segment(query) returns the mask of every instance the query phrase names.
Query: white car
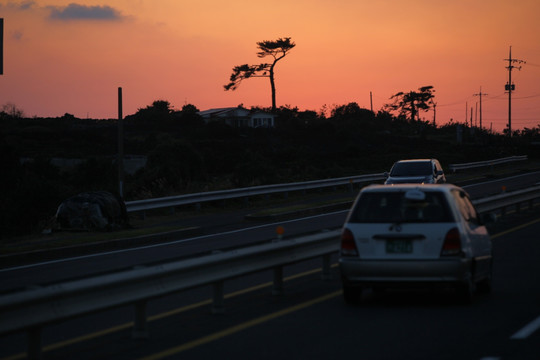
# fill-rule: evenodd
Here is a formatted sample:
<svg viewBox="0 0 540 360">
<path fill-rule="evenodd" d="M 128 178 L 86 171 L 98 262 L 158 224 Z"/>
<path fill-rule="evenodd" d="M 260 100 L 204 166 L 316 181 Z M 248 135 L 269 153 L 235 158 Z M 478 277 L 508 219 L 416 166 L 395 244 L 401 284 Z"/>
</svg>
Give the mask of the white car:
<svg viewBox="0 0 540 360">
<path fill-rule="evenodd" d="M 339 262 L 345 301 L 350 303 L 360 300 L 364 288 L 384 289 L 399 286 L 440 286 L 454 288 L 462 302 L 470 302 L 475 289 L 485 292 L 491 291 L 492 263 L 492 245 L 490 237 L 467 193 L 462 188 L 448 184 L 397 184 L 392 186 L 384 185 L 371 185 L 362 189 L 352 206 L 342 230 L 341 246 Z"/>
</svg>

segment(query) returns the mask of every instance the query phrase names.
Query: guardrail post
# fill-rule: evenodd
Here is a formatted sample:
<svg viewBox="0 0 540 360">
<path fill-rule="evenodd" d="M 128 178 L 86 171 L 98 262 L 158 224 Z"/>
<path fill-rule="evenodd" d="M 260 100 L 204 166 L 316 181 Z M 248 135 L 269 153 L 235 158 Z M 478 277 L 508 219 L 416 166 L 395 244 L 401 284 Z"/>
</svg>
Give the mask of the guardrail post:
<svg viewBox="0 0 540 360">
<path fill-rule="evenodd" d="M 278 266 L 273 268 L 273 284 L 272 295 L 276 296 L 284 294 L 283 293 L 283 268 L 282 266 Z"/>
<path fill-rule="evenodd" d="M 326 254 L 324 255 L 323 256 L 322 276 L 323 281 L 324 280 L 328 280 L 332 279 L 331 271 L 330 270 L 331 266 L 330 264 L 331 260 L 331 256 L 330 254 Z"/>
<path fill-rule="evenodd" d="M 42 338 L 41 334 L 42 330 L 41 327 L 35 327 L 28 330 L 27 334 L 28 348 L 28 359 L 32 359 L 32 360 L 41 358 L 41 352 Z"/>
<path fill-rule="evenodd" d="M 213 302 L 211 310 L 212 314 L 223 314 L 224 312 L 224 283 L 223 281 L 219 281 L 213 284 Z"/>
<path fill-rule="evenodd" d="M 132 334 L 133 338 L 138 339 L 143 339 L 148 338 L 149 332 L 148 334 L 147 324 L 146 309 L 147 301 L 143 300 L 139 301 L 135 304 L 135 317 L 134 326 Z"/>
</svg>

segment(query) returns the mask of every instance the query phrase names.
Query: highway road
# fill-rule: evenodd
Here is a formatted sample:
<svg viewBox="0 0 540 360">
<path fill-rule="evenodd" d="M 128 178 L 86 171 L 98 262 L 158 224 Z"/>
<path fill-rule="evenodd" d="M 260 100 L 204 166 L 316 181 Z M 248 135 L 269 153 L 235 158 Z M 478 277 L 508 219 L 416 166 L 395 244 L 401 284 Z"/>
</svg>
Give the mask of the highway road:
<svg viewBox="0 0 540 360">
<path fill-rule="evenodd" d="M 279 224 L 285 228 L 285 238 L 327 229 L 337 229 L 343 225 L 347 210 L 346 210 L 275 223 L 266 221 L 244 221 L 245 212 L 239 211 L 228 214 L 196 218 L 188 218 L 177 226 L 182 227 L 199 226 L 204 229 L 204 235 L 170 242 L 163 244 L 124 249 L 33 264 L 0 269 L 0 293 L 23 288 L 46 285 L 112 271 L 116 271 L 146 264 L 167 261 L 215 250 L 248 245 L 276 238 L 276 228 Z M 503 186 L 510 191 L 533 185 L 540 182 L 540 172 L 532 172 L 505 178 L 462 186 L 469 192 L 473 199 L 500 193 Z"/>
<path fill-rule="evenodd" d="M 382 295 L 367 293 L 361 306 L 346 306 L 342 300 L 338 269 L 334 266 L 332 280 L 321 281 L 320 261 L 306 262 L 285 268 L 285 293 L 280 296 L 271 296 L 271 272 L 258 273 L 226 283 L 226 312 L 221 315 L 211 315 L 210 310 L 210 289 L 202 288 L 149 302 L 150 330 L 148 339 L 131 339 L 132 307 L 120 308 L 46 327 L 43 332 L 44 358 L 60 359 L 111 358 L 117 359 L 154 358 L 206 359 L 211 357 L 268 359 L 278 357 L 287 359 L 310 358 L 325 359 L 342 355 L 368 359 L 540 359 L 540 248 L 537 234 L 540 229 L 540 213 L 535 209 L 526 213 L 508 215 L 492 229 L 495 253 L 494 292 L 488 296 L 477 296 L 471 306 L 458 306 L 451 293 L 435 293 L 420 291 L 390 292 Z M 174 258 L 181 254 L 195 253 L 204 249 L 243 245 L 247 243 L 275 238 L 275 224 L 248 224 L 229 225 L 227 231 L 179 241 L 166 247 L 154 246 L 62 260 L 0 270 L 0 280 L 3 290 L 41 285 L 96 273 Z M 346 211 L 284 222 L 289 236 L 314 230 L 341 227 Z M 466 187 L 473 197 L 483 196 L 481 191 L 498 192 L 503 184 L 510 191 L 512 186 L 529 186 L 539 181 L 537 173 Z M 21 358 L 27 342 L 23 333 L 0 338 L 0 358 Z"/>
</svg>

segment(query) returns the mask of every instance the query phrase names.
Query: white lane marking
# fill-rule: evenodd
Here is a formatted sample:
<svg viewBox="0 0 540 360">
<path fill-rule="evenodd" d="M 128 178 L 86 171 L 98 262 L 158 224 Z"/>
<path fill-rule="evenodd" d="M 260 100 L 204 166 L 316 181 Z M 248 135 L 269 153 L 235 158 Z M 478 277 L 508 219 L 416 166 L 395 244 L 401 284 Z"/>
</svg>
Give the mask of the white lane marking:
<svg viewBox="0 0 540 360">
<path fill-rule="evenodd" d="M 534 320 L 521 329 L 513 335 L 512 334 L 511 339 L 524 339 L 528 337 L 540 328 L 540 316 Z"/>
<path fill-rule="evenodd" d="M 0 273 L 6 272 L 14 270 L 18 270 L 40 266 L 84 259 L 91 258 L 104 255 L 108 255 L 151 248 L 180 243 L 198 240 L 213 236 L 218 234 L 213 234 L 170 242 L 163 244 L 159 244 L 149 245 L 142 247 L 111 251 L 111 252 L 100 253 L 76 257 L 54 260 L 45 262 L 26 265 L 4 269 L 0 269 Z M 220 233 L 219 234 L 227 234 L 238 233 L 244 231 L 256 229 L 268 226 L 276 226 L 280 224 L 288 223 L 301 220 L 306 220 L 324 216 L 348 212 L 350 209 L 317 215 L 270 224 L 263 225 Z M 486 184 L 502 180 L 502 178 L 481 183 L 479 183 L 463 186 L 463 188 Z M 535 173 L 521 174 L 503 179 L 511 179 L 538 173 L 534 172 Z"/>
<path fill-rule="evenodd" d="M 348 212 L 350 209 L 323 214 L 315 215 L 302 218 L 289 220 L 268 224 L 261 225 L 219 233 L 206 235 L 164 243 L 143 246 L 143 247 L 130 248 L 80 256 L 68 258 L 53 260 L 39 263 L 31 264 L 8 268 L 0 269 L 0 273 L 36 267 L 44 265 L 56 264 L 66 262 L 92 258 L 100 256 L 117 254 L 120 253 L 124 253 L 170 245 L 194 241 L 218 235 L 227 235 L 267 227 L 276 226 L 297 221 L 305 220 Z"/>
</svg>

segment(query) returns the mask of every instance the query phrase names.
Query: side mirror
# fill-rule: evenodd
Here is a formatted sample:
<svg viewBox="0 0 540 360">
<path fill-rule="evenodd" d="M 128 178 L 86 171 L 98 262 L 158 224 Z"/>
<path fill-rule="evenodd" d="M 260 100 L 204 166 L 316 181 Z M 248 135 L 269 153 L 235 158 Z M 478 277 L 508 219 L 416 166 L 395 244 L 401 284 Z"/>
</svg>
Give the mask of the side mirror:
<svg viewBox="0 0 540 360">
<path fill-rule="evenodd" d="M 384 172 L 383 175 L 386 179 L 387 178 L 389 177 L 389 173 L 388 172 Z"/>
</svg>

